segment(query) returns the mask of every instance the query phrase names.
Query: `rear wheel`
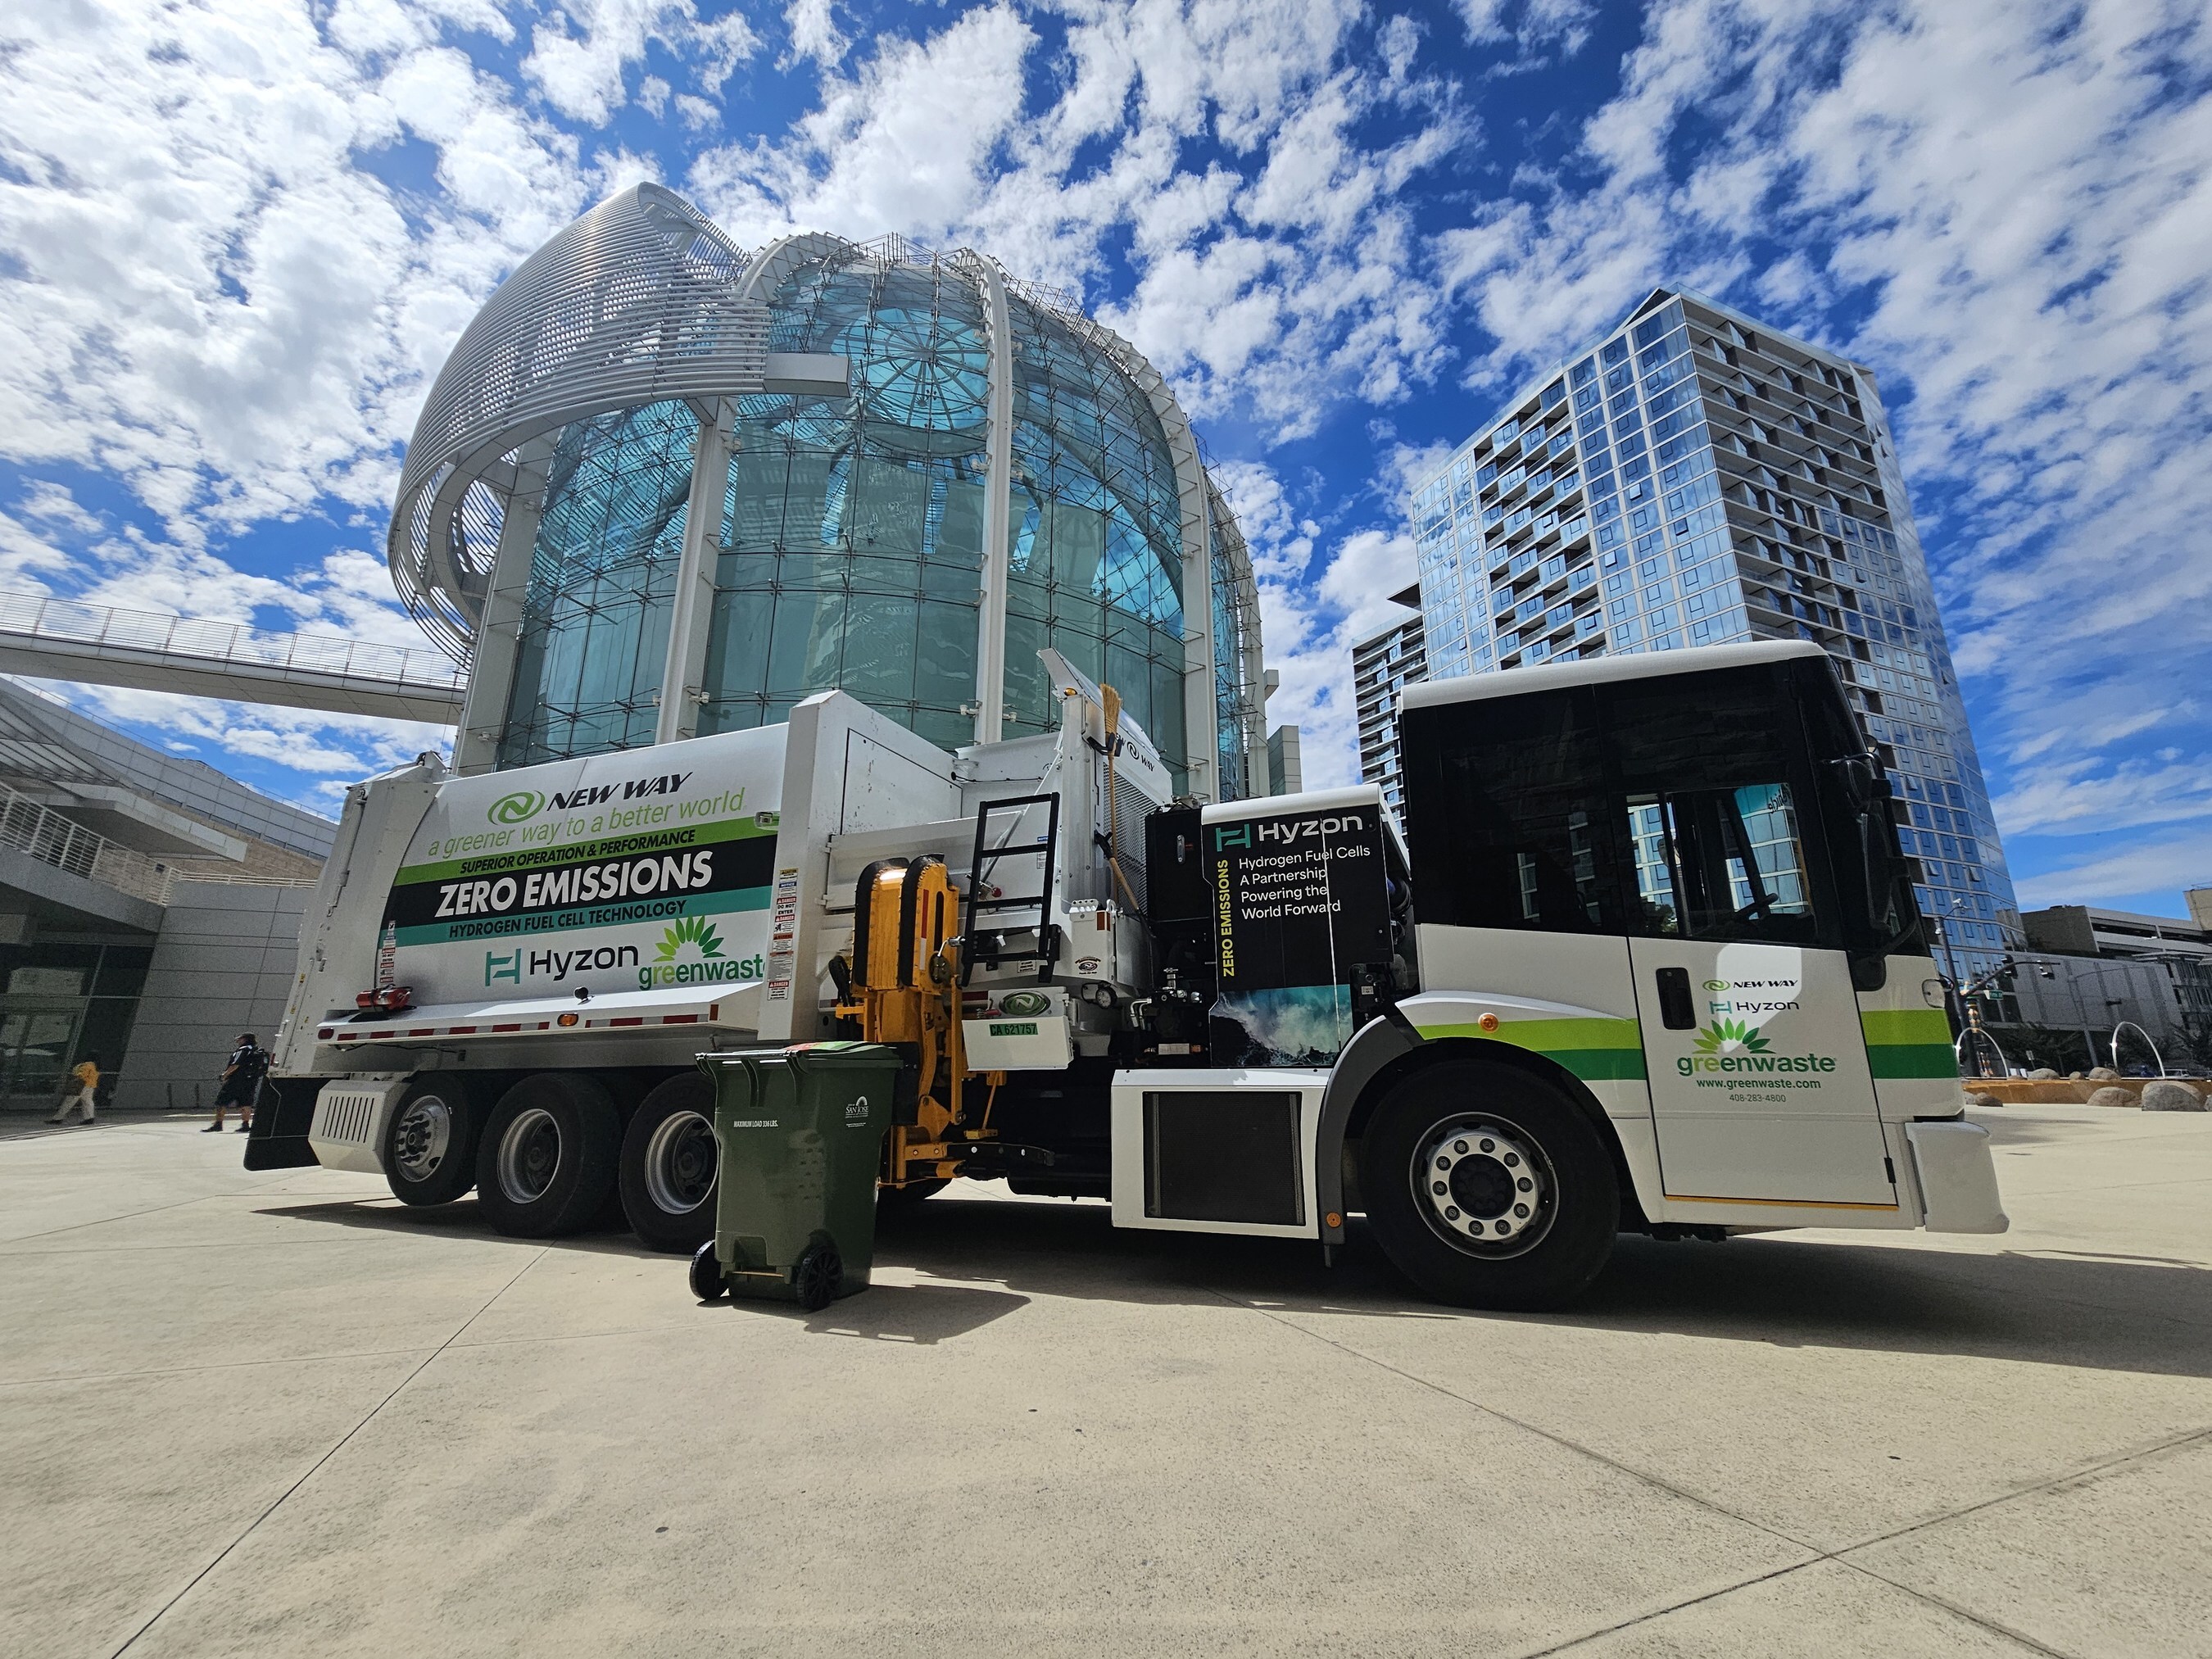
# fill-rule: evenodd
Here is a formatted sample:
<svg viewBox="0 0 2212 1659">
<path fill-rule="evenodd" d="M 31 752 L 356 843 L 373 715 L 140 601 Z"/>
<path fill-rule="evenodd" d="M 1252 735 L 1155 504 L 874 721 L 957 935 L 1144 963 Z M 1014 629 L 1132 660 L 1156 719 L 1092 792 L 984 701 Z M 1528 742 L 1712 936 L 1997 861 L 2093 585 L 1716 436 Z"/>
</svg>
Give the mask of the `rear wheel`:
<svg viewBox="0 0 2212 1659">
<path fill-rule="evenodd" d="M 1618 1186 L 1612 1158 L 1589 1119 L 1558 1090 L 1517 1070 L 1483 1060 L 1441 1063 L 1402 1080 L 1382 1101 L 1362 1142 L 1361 1186 L 1370 1227 L 1394 1264 L 1422 1290 L 1440 1301 L 1473 1307 L 1534 1310 L 1565 1306 L 1589 1285 L 1609 1257 L 1618 1225 Z"/>
<path fill-rule="evenodd" d="M 392 1113 L 380 1150 L 389 1187 L 395 1197 L 410 1206 L 432 1206 L 453 1201 L 467 1193 L 475 1177 L 475 1135 L 479 1116 L 468 1083 L 458 1075 L 431 1073 L 411 1081 Z"/>
<path fill-rule="evenodd" d="M 543 1237 L 574 1232 L 589 1223 L 613 1187 L 621 1137 L 620 1116 L 605 1088 L 586 1076 L 550 1072 L 524 1079 L 502 1096 L 485 1127 L 476 1162 L 478 1200 L 495 1230 L 509 1237 Z"/>
<path fill-rule="evenodd" d="M 647 1093 L 631 1119 L 622 1146 L 619 1181 L 623 1211 L 635 1233 L 650 1249 L 670 1253 L 690 1253 L 714 1236 L 718 1149 L 711 1124 L 714 1087 L 706 1077 L 695 1072 L 668 1078 Z"/>
</svg>

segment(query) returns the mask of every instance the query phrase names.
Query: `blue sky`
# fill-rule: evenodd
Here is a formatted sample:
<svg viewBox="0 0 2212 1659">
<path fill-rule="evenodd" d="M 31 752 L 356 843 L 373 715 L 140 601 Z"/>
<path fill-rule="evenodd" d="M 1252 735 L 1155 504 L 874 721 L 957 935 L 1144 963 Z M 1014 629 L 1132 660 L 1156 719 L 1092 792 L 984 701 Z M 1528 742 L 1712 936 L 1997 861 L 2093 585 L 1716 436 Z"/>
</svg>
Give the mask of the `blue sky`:
<svg viewBox="0 0 2212 1659">
<path fill-rule="evenodd" d="M 1600 331 L 1658 283 L 1680 282 L 1872 365 L 1884 385 L 2021 897 L 2179 912 L 2183 886 L 2212 884 L 2212 26 L 2193 4 L 1674 0 L 1645 7 L 1541 0 L 1369 6 L 1330 0 L 867 5 L 668 0 L 239 0 L 159 5 L 81 0 L 0 20 L 0 587 L 414 645 L 381 558 L 386 505 L 427 379 L 491 287 L 547 235 L 612 189 L 652 177 L 689 196 L 747 246 L 798 228 L 985 248 L 1018 274 L 1073 288 L 1169 374 L 1195 417 L 1255 547 L 1279 692 L 1272 714 L 1305 727 L 1310 783 L 1352 775 L 1348 644 L 1389 617 L 1384 596 L 1412 576 L 1403 481 L 1474 428 L 1523 376 Z M 69 690 L 81 707 L 325 811 L 348 779 L 446 740 L 442 730 L 118 692 Z"/>
</svg>

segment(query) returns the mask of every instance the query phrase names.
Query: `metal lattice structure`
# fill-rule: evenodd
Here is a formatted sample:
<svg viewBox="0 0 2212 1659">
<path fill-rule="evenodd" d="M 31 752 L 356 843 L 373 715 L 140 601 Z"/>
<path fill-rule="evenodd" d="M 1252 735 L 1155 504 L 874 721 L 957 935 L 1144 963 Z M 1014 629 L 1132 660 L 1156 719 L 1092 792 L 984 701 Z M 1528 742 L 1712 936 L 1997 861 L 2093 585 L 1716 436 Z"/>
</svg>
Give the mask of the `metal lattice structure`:
<svg viewBox="0 0 2212 1659">
<path fill-rule="evenodd" d="M 390 537 L 389 561 L 402 598 L 433 641 L 465 662 L 490 573 L 516 451 L 529 439 L 589 416 L 676 398 L 712 399 L 763 389 L 766 370 L 768 310 L 738 290 L 748 257 L 686 202 L 659 187 L 643 183 L 609 199 L 559 233 L 514 271 L 468 326 L 433 385 L 406 454 Z"/>
<path fill-rule="evenodd" d="M 943 744 L 994 740 L 1057 722 L 1035 658 L 1046 647 L 1121 690 L 1126 706 L 1206 798 L 1267 791 L 1256 596 L 1245 544 L 1166 382 L 1128 342 L 1082 314 L 1077 295 L 1012 279 L 987 255 L 931 250 L 893 234 L 864 244 L 809 232 L 746 255 L 689 204 L 658 186 L 636 185 L 562 230 L 495 293 L 435 380 L 408 454 L 390 537 L 390 566 L 410 611 L 441 647 L 473 669 L 456 764 L 469 771 L 774 721 L 799 697 L 835 685 Z"/>
</svg>

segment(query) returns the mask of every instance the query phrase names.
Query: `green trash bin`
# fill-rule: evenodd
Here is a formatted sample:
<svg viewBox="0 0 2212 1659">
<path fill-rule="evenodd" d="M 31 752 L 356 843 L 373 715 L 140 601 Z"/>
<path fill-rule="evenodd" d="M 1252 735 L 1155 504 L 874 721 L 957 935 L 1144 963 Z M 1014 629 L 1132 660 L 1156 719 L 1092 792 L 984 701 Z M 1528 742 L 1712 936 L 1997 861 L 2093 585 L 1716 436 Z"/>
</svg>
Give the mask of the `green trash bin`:
<svg viewBox="0 0 2212 1659">
<path fill-rule="evenodd" d="M 811 1310 L 867 1287 L 872 1263 L 877 1183 L 902 1059 L 890 1047 L 855 1042 L 816 1042 L 784 1048 L 702 1055 L 698 1065 L 715 1085 L 714 1127 L 720 1148 L 716 1235 L 694 1263 L 693 1287 L 704 1297 L 725 1287 L 735 1297 L 791 1301 Z"/>
</svg>

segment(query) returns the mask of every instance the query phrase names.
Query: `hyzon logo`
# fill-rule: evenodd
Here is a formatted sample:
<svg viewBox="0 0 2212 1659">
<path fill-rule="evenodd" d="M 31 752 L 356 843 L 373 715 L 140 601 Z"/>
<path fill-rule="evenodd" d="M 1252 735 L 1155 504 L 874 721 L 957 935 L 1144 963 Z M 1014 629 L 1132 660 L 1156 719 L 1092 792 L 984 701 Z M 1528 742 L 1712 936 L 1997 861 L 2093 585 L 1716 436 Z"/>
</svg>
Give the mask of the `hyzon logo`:
<svg viewBox="0 0 2212 1659">
<path fill-rule="evenodd" d="M 488 821 L 500 824 L 513 825 L 525 823 L 543 810 L 546 797 L 536 792 L 523 791 L 508 793 L 492 803 L 487 812 Z"/>
<path fill-rule="evenodd" d="M 1217 826 L 1215 830 L 1216 848 L 1217 852 L 1231 848 L 1251 848 L 1252 843 L 1252 826 L 1248 823 L 1233 828 Z"/>
</svg>

